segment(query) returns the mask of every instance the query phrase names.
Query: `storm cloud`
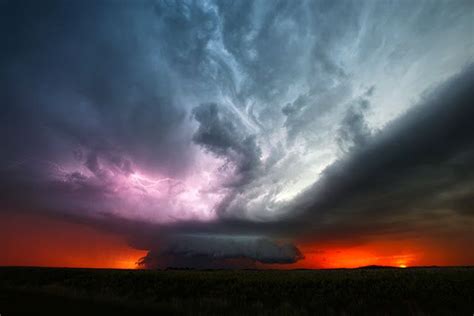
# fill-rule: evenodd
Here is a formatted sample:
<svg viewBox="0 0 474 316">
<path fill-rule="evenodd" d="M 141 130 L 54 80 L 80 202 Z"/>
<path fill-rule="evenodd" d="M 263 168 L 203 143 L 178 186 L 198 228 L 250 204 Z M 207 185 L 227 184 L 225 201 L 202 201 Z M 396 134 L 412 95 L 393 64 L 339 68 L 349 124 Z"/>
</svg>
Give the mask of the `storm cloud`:
<svg viewBox="0 0 474 316">
<path fill-rule="evenodd" d="M 200 267 L 249 266 L 259 263 L 293 263 L 303 258 L 297 243 L 333 240 L 357 240 L 393 234 L 457 235 L 472 240 L 474 189 L 473 69 L 473 3 L 469 1 L 390 2 L 370 1 L 131 1 L 86 3 L 79 1 L 0 1 L 0 136 L 0 212 L 27 212 L 64 217 L 125 235 L 134 247 L 150 251 L 141 264 L 150 267 L 171 265 Z"/>
<path fill-rule="evenodd" d="M 379 230 L 397 230 L 416 231 L 426 225 L 434 225 L 440 230 L 468 228 L 473 222 L 474 175 L 471 171 L 474 166 L 474 133 L 470 122 L 474 116 L 474 95 L 472 89 L 474 82 L 474 68 L 471 64 L 459 74 L 425 94 L 422 101 L 398 119 L 390 123 L 381 131 L 368 138 L 366 146 L 359 146 L 354 151 L 325 169 L 320 180 L 298 198 L 297 209 L 305 209 L 304 214 L 305 222 L 310 222 L 321 228 L 331 226 L 334 234 L 355 234 L 354 230 L 359 229 L 359 233 L 370 234 Z M 465 222 L 459 226 L 447 227 L 446 222 Z M 339 229 L 342 227 L 351 227 L 349 232 Z"/>
<path fill-rule="evenodd" d="M 140 264 L 150 267 L 164 267 L 168 266 L 179 267 L 234 267 L 231 260 L 244 260 L 269 264 L 276 263 L 293 263 L 302 258 L 303 256 L 299 250 L 293 245 L 288 243 L 278 243 L 263 237 L 245 236 L 199 235 L 180 235 L 169 238 L 159 246 L 158 250 L 151 250 L 146 257 L 141 259 Z M 239 266 L 244 262 L 238 261 Z"/>
</svg>

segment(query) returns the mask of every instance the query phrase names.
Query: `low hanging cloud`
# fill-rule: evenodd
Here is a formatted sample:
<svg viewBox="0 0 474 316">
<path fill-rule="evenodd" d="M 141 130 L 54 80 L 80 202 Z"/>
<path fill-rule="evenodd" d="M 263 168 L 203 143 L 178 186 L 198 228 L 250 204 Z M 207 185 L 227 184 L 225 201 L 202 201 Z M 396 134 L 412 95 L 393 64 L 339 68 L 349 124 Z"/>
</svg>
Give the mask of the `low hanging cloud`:
<svg viewBox="0 0 474 316">
<path fill-rule="evenodd" d="M 234 267 L 233 263 L 238 262 L 240 266 L 243 264 L 247 265 L 256 262 L 270 264 L 278 263 L 283 264 L 293 263 L 303 258 L 302 254 L 297 247 L 290 243 L 279 243 L 264 237 L 244 236 L 206 235 L 180 235 L 169 237 L 161 242 L 157 250 L 151 250 L 146 256 L 141 259 L 139 263 L 148 268 L 165 267 L 169 266 L 178 267 L 212 267 L 217 268 Z"/>
</svg>

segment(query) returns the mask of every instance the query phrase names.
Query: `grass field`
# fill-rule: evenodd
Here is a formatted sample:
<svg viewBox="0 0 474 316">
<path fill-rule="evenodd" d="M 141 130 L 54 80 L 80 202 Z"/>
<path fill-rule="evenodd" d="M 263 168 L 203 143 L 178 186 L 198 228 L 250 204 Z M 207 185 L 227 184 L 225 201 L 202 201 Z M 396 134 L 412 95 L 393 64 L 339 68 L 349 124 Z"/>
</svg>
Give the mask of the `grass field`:
<svg viewBox="0 0 474 316">
<path fill-rule="evenodd" d="M 474 268 L 408 268 L 313 270 L 276 271 L 223 270 L 215 271 L 174 270 L 160 271 L 88 269 L 23 268 L 5 267 L 0 269 L 0 316 L 19 315 L 170 315 L 178 314 L 203 315 L 427 315 L 474 315 Z"/>
</svg>

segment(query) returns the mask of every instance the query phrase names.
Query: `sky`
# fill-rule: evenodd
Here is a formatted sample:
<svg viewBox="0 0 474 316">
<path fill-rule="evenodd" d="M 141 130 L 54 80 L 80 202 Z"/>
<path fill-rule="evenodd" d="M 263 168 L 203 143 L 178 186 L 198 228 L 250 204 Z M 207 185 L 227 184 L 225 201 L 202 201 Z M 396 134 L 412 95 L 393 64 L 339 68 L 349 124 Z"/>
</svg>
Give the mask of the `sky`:
<svg viewBox="0 0 474 316">
<path fill-rule="evenodd" d="M 390 1 L 268 1 L 24 1 L 0 0 L 0 265 L 27 265 L 119 268 L 191 267 L 196 268 L 330 268 L 372 265 L 474 265 L 474 252 L 468 251 L 474 241 L 474 4 L 470 0 Z"/>
</svg>

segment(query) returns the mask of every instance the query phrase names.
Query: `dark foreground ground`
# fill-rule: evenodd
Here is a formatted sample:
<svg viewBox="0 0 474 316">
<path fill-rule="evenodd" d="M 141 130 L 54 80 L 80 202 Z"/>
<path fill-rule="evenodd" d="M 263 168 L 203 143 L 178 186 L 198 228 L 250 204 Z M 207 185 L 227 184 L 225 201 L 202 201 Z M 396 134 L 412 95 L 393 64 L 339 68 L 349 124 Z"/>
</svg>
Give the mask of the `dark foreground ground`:
<svg viewBox="0 0 474 316">
<path fill-rule="evenodd" d="M 0 316 L 21 315 L 167 315 L 181 314 L 202 315 L 394 315 L 474 315 L 474 268 L 348 269 L 334 270 L 252 271 L 203 271 L 181 270 L 155 271 L 133 270 L 29 268 L 0 268 Z"/>
</svg>

